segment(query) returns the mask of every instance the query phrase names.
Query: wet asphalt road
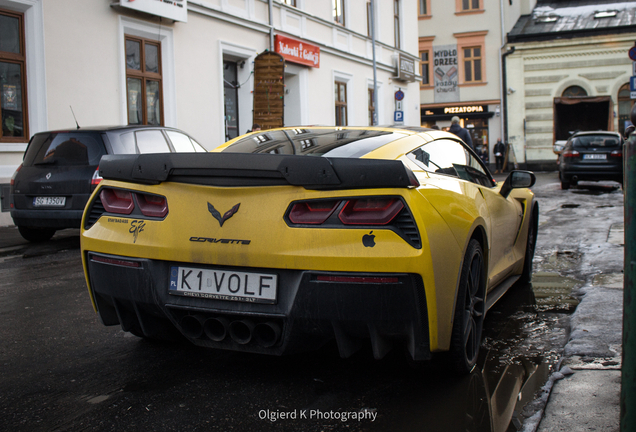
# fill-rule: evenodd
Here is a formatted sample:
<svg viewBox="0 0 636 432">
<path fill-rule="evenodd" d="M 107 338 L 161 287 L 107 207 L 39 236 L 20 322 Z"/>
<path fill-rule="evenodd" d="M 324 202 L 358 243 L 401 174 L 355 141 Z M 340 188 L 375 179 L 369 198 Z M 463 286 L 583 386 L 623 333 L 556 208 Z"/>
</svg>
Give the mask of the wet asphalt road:
<svg viewBox="0 0 636 432">
<path fill-rule="evenodd" d="M 45 431 L 220 430 L 224 431 L 285 430 L 322 431 L 334 430 L 515 431 L 528 413 L 522 410 L 553 369 L 568 338 L 569 313 L 574 308 L 567 293 L 547 298 L 531 285 L 515 287 L 488 313 L 479 367 L 466 377 L 455 377 L 445 369 L 443 358 L 421 367 L 410 367 L 401 351 L 391 353 L 382 361 L 374 361 L 369 347 L 348 359 L 340 359 L 334 345 L 316 352 L 286 357 L 274 357 L 208 350 L 181 343 L 171 344 L 147 342 L 115 327 L 103 327 L 92 310 L 81 267 L 77 231 L 64 231 L 43 245 L 26 245 L 16 236 L 17 230 L 3 227 L 0 248 L 0 423 L 5 431 Z M 545 229 L 558 229 L 568 221 L 554 216 L 568 210 L 575 220 L 577 213 L 558 205 L 565 193 L 549 186 L 556 181 L 553 173 L 540 176 L 537 193 L 547 206 L 549 223 Z M 552 259 L 554 239 L 543 234 L 540 227 L 536 271 L 547 270 L 583 279 L 586 273 Z M 622 212 L 622 196 L 615 186 L 604 186 L 585 200 L 620 201 L 616 207 L 602 207 L 606 212 Z M 271 421 L 281 415 L 296 417 Z"/>
</svg>

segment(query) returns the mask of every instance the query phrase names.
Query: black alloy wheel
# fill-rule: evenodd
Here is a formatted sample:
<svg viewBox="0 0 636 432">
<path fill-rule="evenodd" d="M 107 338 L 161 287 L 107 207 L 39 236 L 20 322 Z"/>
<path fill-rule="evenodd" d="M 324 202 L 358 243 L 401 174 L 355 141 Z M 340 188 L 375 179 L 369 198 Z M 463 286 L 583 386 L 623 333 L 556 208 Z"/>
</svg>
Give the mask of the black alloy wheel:
<svg viewBox="0 0 636 432">
<path fill-rule="evenodd" d="M 481 246 L 477 240 L 473 239 L 469 243 L 463 264 L 457 298 L 451 341 L 450 354 L 454 369 L 459 373 L 465 374 L 470 372 L 476 364 L 481 342 L 481 337 L 485 313 L 485 300 L 484 296 L 486 279 L 484 257 Z"/>
</svg>

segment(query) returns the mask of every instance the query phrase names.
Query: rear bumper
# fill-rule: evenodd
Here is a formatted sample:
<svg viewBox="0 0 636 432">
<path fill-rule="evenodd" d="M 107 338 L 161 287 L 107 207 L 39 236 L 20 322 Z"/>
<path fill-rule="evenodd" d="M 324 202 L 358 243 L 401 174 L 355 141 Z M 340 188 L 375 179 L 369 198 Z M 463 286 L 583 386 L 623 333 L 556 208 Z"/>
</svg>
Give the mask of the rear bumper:
<svg viewBox="0 0 636 432">
<path fill-rule="evenodd" d="M 57 229 L 72 228 L 80 228 L 83 210 L 49 210 L 39 209 L 35 210 L 25 209 L 12 209 L 10 213 L 15 225 L 20 226 L 43 228 L 53 228 Z"/>
<path fill-rule="evenodd" d="M 134 329 L 148 337 L 160 337 L 166 326 L 175 327 L 194 344 L 207 347 L 266 354 L 280 355 L 316 349 L 334 338 L 343 357 L 351 356 L 365 341 L 370 339 L 375 358 L 381 358 L 396 344 L 406 345 L 414 360 L 427 360 L 430 356 L 427 305 L 421 276 L 411 274 L 390 274 L 398 281 L 389 283 L 318 282 L 317 275 L 346 275 L 342 273 L 262 269 L 250 268 L 249 271 L 275 272 L 279 275 L 277 304 L 261 304 L 177 296 L 169 294 L 170 267 L 181 263 L 123 257 L 85 252 L 86 266 L 93 296 L 102 322 L 106 325 L 120 325 L 127 331 Z M 92 260 L 93 255 L 136 262 L 138 267 L 109 264 Z M 388 276 L 384 274 L 346 273 L 347 276 Z M 227 267 L 221 267 L 225 270 L 247 270 Z M 235 337 L 237 332 L 246 337 Z"/>
<path fill-rule="evenodd" d="M 561 177 L 567 179 L 571 179 L 576 176 L 578 180 L 593 181 L 608 180 L 619 181 L 623 181 L 623 173 L 622 169 L 595 169 L 572 167 L 561 167 Z"/>
</svg>

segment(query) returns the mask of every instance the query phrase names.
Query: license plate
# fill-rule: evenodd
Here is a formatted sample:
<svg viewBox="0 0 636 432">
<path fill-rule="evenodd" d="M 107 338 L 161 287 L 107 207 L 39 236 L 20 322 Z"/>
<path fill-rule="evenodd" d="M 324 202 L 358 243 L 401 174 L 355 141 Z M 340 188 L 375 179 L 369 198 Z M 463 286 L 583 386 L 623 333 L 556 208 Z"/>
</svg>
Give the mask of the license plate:
<svg viewBox="0 0 636 432">
<path fill-rule="evenodd" d="M 605 160 L 607 159 L 607 155 L 605 154 L 584 154 L 583 157 L 583 159 L 590 160 L 594 159 L 595 160 Z"/>
<path fill-rule="evenodd" d="M 61 207 L 65 206 L 66 197 L 35 197 L 33 201 L 33 206 L 37 207 L 42 206 L 48 206 Z"/>
<path fill-rule="evenodd" d="M 170 270 L 170 282 L 169 293 L 174 295 L 232 301 L 275 304 L 277 299 L 277 274 L 271 274 L 221 270 L 216 270 L 174 266 Z"/>
</svg>

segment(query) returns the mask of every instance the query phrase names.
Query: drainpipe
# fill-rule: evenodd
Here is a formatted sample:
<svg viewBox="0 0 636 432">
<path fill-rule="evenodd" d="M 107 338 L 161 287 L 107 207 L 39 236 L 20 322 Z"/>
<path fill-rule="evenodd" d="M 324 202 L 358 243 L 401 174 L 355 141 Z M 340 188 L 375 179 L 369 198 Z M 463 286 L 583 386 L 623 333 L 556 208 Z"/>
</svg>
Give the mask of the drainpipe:
<svg viewBox="0 0 636 432">
<path fill-rule="evenodd" d="M 373 95 L 373 104 L 374 108 L 373 121 L 373 126 L 377 126 L 378 122 L 378 114 L 377 93 L 377 77 L 376 54 L 375 25 L 375 21 L 374 17 L 375 13 L 375 0 L 370 0 L 370 12 L 371 28 L 372 46 L 373 68 L 373 86 L 374 90 Z"/>
<path fill-rule="evenodd" d="M 508 132 L 507 99 L 507 86 L 506 63 L 506 57 L 511 54 L 515 52 L 515 48 L 513 45 L 510 50 L 501 55 L 502 73 L 502 85 L 503 89 L 502 94 L 502 119 L 503 139 L 504 143 L 508 143 Z"/>
<path fill-rule="evenodd" d="M 500 112 L 501 112 L 501 120 L 500 135 L 505 144 L 508 139 L 504 139 L 505 133 L 504 123 L 507 117 L 506 116 L 507 112 L 505 111 L 503 103 L 507 89 L 504 84 L 504 78 L 505 74 L 504 72 L 503 57 L 501 57 L 501 54 L 504 49 L 506 44 L 505 29 L 504 0 L 500 0 L 500 36 L 501 42 L 499 64 L 500 99 L 502 104 Z"/>
<path fill-rule="evenodd" d="M 270 52 L 274 52 L 274 37 L 273 16 L 273 0 L 268 0 L 269 23 L 269 48 Z"/>
</svg>

